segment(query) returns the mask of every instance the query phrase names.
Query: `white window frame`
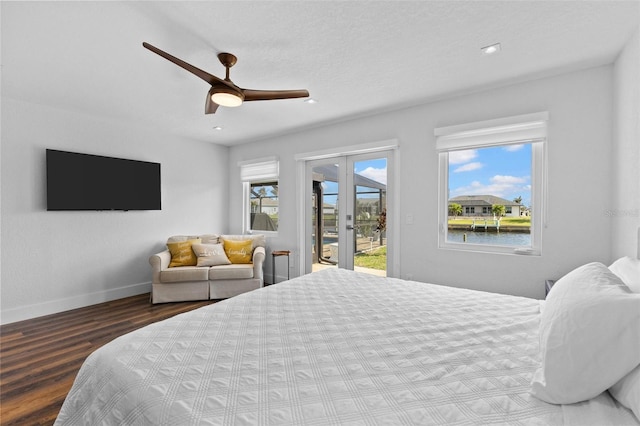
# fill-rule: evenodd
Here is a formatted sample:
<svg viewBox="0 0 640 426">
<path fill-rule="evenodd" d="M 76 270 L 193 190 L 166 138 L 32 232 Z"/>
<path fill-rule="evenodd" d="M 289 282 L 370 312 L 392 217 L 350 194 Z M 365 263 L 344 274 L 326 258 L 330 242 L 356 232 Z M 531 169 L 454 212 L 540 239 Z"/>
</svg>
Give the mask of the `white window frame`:
<svg viewBox="0 0 640 426">
<path fill-rule="evenodd" d="M 251 234 L 255 231 L 251 229 L 251 202 L 250 198 L 251 184 L 253 183 L 278 182 L 278 190 L 279 188 L 279 161 L 277 157 L 267 157 L 265 158 L 239 162 L 241 180 L 243 184 L 243 233 Z M 278 231 L 274 231 L 254 230 L 262 234 L 274 236 L 277 235 Z M 278 196 L 278 230 L 280 227 L 280 200 Z"/>
<path fill-rule="evenodd" d="M 542 230 L 545 225 L 546 203 L 546 151 L 548 112 L 535 113 L 446 127 L 436 128 L 434 132 L 436 139 L 436 149 L 439 155 L 439 206 L 438 210 L 439 238 L 438 247 L 442 249 L 540 256 L 542 251 Z M 486 148 L 505 145 L 512 145 L 519 143 L 531 144 L 532 149 L 531 180 L 532 189 L 531 198 L 532 207 L 531 222 L 531 246 L 520 247 L 485 244 L 459 243 L 447 241 L 448 225 L 449 175 L 449 152 L 461 150 Z"/>
</svg>

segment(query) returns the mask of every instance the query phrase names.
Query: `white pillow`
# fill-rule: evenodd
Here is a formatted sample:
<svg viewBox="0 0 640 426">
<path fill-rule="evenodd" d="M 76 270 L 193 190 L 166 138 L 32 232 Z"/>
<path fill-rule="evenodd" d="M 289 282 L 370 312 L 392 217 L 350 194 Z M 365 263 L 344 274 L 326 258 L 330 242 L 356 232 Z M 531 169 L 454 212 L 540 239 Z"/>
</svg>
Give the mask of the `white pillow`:
<svg viewBox="0 0 640 426">
<path fill-rule="evenodd" d="M 193 244 L 192 249 L 197 257 L 197 266 L 209 266 L 226 265 L 231 264 L 230 260 L 227 257 L 222 244 Z"/>
<path fill-rule="evenodd" d="M 608 389 L 640 363 L 640 294 L 633 294 L 617 276 L 601 263 L 590 263 L 574 270 L 558 280 L 547 297 L 540 324 L 540 347 L 542 364 L 533 375 L 531 394 L 548 403 L 569 404 L 591 399 Z"/>
<path fill-rule="evenodd" d="M 628 257 L 623 257 L 615 261 L 609 268 L 613 272 L 635 293 L 640 293 L 640 259 L 635 259 Z"/>
<path fill-rule="evenodd" d="M 632 410 L 639 421 L 640 419 L 640 364 L 634 370 L 625 376 L 612 387 L 609 390 L 612 396 L 619 402 L 626 407 Z"/>
</svg>

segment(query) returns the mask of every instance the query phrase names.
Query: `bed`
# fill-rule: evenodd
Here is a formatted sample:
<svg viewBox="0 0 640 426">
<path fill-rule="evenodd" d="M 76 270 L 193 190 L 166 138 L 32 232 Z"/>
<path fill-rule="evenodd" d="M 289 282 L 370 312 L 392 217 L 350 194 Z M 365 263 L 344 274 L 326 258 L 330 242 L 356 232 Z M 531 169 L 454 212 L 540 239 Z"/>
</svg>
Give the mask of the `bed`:
<svg viewBox="0 0 640 426">
<path fill-rule="evenodd" d="M 545 315 L 553 311 L 551 295 L 562 297 L 562 279 L 554 287 L 545 301 L 380 277 L 339 269 L 328 269 L 254 291 L 165 320 L 117 338 L 88 357 L 82 367 L 56 421 L 55 425 L 300 425 L 378 425 L 382 424 L 467 425 L 487 424 L 540 425 L 640 425 L 634 413 L 605 389 L 586 401 L 567 404 L 549 403 L 532 394 L 536 379 L 550 372 L 541 371 L 543 364 L 554 359 L 542 350 L 545 345 L 553 346 L 553 339 L 543 340 Z M 620 400 L 637 398 L 640 388 L 640 371 L 621 390 Z M 624 307 L 639 307 L 640 297 L 615 283 L 633 303 Z M 624 360 L 625 377 L 633 374 L 633 363 L 640 364 L 640 353 L 636 360 Z M 630 333 L 640 332 L 640 317 L 632 320 Z M 608 363 L 619 364 L 614 355 L 605 353 Z M 572 280 L 585 279 L 583 272 Z"/>
</svg>

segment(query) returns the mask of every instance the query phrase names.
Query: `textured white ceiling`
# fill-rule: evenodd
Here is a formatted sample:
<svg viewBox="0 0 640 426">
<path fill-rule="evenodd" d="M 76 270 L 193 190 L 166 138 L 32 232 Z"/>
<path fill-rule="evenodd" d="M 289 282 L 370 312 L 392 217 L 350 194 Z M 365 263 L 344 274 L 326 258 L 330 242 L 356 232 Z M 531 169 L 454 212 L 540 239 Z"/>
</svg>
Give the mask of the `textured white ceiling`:
<svg viewBox="0 0 640 426">
<path fill-rule="evenodd" d="M 640 22 L 640 1 L 337 1 L 81 2 L 0 2 L 1 26 L 2 96 L 153 126 L 172 134 L 229 146 L 347 118 L 389 110 L 477 90 L 613 62 Z M 213 74 L 224 77 L 224 69 L 215 56 L 222 50 L 238 55 L 238 63 L 231 71 L 231 78 L 238 86 L 255 89 L 308 89 L 318 103 L 310 106 L 299 99 L 244 103 L 240 108 L 220 108 L 215 115 L 203 115 L 207 83 L 142 47 L 143 40 Z M 480 47 L 500 41 L 503 50 L 495 56 L 482 56 Z"/>
</svg>

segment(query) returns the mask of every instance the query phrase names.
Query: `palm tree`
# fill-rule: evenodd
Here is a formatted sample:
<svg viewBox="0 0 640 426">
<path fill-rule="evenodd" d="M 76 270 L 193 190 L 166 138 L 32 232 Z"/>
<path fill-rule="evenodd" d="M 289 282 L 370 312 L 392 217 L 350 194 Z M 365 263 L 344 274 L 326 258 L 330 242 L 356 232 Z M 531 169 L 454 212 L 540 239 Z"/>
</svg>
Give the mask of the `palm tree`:
<svg viewBox="0 0 640 426">
<path fill-rule="evenodd" d="M 504 216 L 506 209 L 504 205 L 492 205 L 492 213 L 499 218 L 503 216 Z"/>
<path fill-rule="evenodd" d="M 449 215 L 454 217 L 458 216 L 462 214 L 462 206 L 459 204 L 455 203 L 451 203 L 448 207 Z"/>
</svg>

